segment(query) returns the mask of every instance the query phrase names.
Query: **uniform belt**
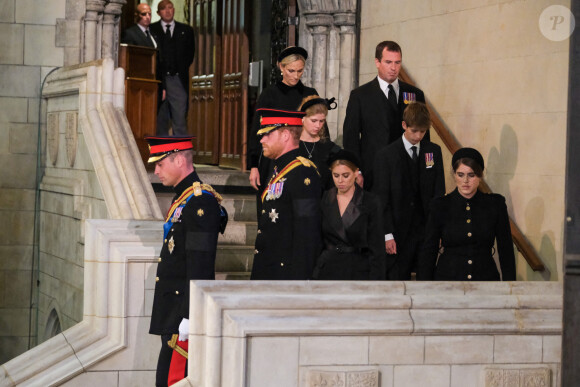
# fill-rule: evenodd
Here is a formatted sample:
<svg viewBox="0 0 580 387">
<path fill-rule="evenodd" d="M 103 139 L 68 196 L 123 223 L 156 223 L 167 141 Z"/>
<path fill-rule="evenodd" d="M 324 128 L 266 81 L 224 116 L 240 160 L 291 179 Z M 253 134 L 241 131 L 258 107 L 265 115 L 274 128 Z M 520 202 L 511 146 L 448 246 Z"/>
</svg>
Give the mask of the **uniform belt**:
<svg viewBox="0 0 580 387">
<path fill-rule="evenodd" d="M 337 245 L 327 244 L 326 246 L 326 250 L 329 250 L 334 251 L 340 253 L 356 253 L 360 252 L 360 249 L 356 247 L 352 246 L 341 245 Z"/>
</svg>

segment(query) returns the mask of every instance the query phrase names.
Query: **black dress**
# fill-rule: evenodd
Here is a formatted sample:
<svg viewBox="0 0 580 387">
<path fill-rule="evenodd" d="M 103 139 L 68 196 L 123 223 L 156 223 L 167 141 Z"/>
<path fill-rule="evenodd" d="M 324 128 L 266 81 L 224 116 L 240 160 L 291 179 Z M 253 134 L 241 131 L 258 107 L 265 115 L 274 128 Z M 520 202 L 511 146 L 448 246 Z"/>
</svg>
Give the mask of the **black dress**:
<svg viewBox="0 0 580 387">
<path fill-rule="evenodd" d="M 363 190 L 355 183 L 355 192 L 352 199 L 341 217 L 337 199 L 337 188 L 332 188 L 324 193 L 321 204 L 322 216 L 322 228 L 323 240 L 325 249 L 318 258 L 313 277 L 320 280 L 385 280 L 385 245 L 381 219 L 382 213 L 378 199 L 374 194 Z"/>
<path fill-rule="evenodd" d="M 317 91 L 313 88 L 304 86 L 300 80 L 295 86 L 289 86 L 280 81 L 263 90 L 258 99 L 256 105 L 256 109 L 265 108 L 296 111 L 301 103 L 303 98 L 312 95 L 317 95 Z M 272 173 L 272 162 L 262 154 L 262 147 L 257 132 L 260 126 L 258 114 L 254 113 L 252 124 L 249 128 L 248 139 L 248 149 L 247 162 L 248 168 L 259 168 L 261 186 L 258 191 L 258 197 L 260 196 Z M 261 211 L 261 201 L 257 200 L 258 214 L 258 218 Z"/>
<path fill-rule="evenodd" d="M 311 160 L 316 165 L 321 177 L 321 181 L 323 190 L 327 190 L 335 186 L 327 162 L 328 157 L 331 152 L 335 152 L 342 149 L 331 140 L 327 139 L 323 141 L 311 142 L 300 140 L 299 151 L 300 155 Z"/>
<path fill-rule="evenodd" d="M 432 200 L 426 228 L 426 235 L 418 266 L 417 280 L 489 281 L 501 279 L 493 257 L 493 245 L 496 240 L 503 281 L 515 281 L 515 259 L 505 198 L 498 194 L 488 194 L 477 191 L 472 198 L 466 199 L 455 189 L 452 193 Z M 440 239 L 443 251 L 437 261 Z"/>
</svg>

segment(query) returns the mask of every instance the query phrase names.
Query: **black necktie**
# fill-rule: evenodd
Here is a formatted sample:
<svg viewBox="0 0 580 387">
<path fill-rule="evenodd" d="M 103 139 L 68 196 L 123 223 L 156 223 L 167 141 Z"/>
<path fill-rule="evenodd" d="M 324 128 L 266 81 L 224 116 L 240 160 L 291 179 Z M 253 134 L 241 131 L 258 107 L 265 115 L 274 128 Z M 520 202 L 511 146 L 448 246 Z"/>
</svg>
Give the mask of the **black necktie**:
<svg viewBox="0 0 580 387">
<path fill-rule="evenodd" d="M 396 94 L 392 85 L 390 83 L 388 86 L 388 99 L 396 108 L 397 104 L 397 101 Z"/>
<path fill-rule="evenodd" d="M 153 43 L 149 30 L 147 30 L 145 31 L 147 39 L 152 45 L 153 46 L 154 46 Z"/>
<path fill-rule="evenodd" d="M 171 34 L 170 25 L 168 24 L 166 24 L 166 29 L 165 34 L 166 38 L 170 39 L 171 38 Z"/>
<path fill-rule="evenodd" d="M 412 154 L 412 158 L 413 162 L 417 162 L 418 158 L 417 152 L 417 148 L 416 146 L 412 146 L 411 148 Z"/>
</svg>

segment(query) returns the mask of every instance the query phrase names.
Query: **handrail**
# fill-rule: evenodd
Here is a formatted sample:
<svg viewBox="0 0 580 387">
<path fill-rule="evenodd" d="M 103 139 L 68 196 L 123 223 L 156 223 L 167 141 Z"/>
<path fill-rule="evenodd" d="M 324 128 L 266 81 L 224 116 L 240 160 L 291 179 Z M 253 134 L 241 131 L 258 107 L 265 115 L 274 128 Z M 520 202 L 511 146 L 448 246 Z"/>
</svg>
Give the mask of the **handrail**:
<svg viewBox="0 0 580 387">
<path fill-rule="evenodd" d="M 531 268 L 535 271 L 544 271 L 545 267 L 540 258 L 531 244 L 510 216 L 510 224 L 512 239 L 518 250 L 523 256 Z M 430 112 L 433 127 L 447 148 L 452 154 L 461 147 L 457 141 L 445 126 L 432 106 L 428 101 L 427 106 Z M 412 85 L 415 85 L 410 77 L 402 67 L 398 77 L 403 81 Z M 492 191 L 485 181 L 482 179 L 479 187 L 482 192 L 490 193 Z"/>
</svg>

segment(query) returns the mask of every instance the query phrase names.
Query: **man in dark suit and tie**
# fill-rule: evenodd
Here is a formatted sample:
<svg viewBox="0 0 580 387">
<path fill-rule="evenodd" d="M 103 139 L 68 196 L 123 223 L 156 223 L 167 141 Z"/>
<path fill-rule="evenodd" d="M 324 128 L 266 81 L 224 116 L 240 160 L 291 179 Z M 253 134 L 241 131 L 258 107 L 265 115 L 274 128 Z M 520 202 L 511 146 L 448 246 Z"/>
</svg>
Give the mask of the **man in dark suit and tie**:
<svg viewBox="0 0 580 387">
<path fill-rule="evenodd" d="M 421 102 L 409 103 L 403 114 L 402 126 L 405 132 L 399 138 L 376 154 L 373 191 L 381 200 L 384 210 L 383 218 L 385 239 L 385 247 L 387 254 L 387 279 L 396 280 L 410 280 L 412 272 L 416 272 L 417 258 L 425 236 L 425 225 L 431 199 L 445 194 L 445 184 L 441 148 L 424 137 L 431 124 L 428 108 Z"/>
<path fill-rule="evenodd" d="M 156 43 L 151 36 L 149 29 L 151 22 L 151 10 L 150 6 L 144 3 L 140 3 L 137 7 L 135 12 L 136 24 L 125 30 L 122 36 L 121 43 L 139 46 L 143 46 L 147 47 L 156 48 Z"/>
<path fill-rule="evenodd" d="M 159 50 L 157 71 L 158 78 L 161 82 L 159 107 L 157 121 L 157 135 L 164 136 L 168 135 L 171 126 L 174 135 L 187 135 L 186 119 L 189 99 L 189 68 L 193 61 L 195 50 L 194 32 L 192 27 L 174 20 L 175 9 L 171 0 L 162 0 L 158 5 L 158 14 L 161 18 L 160 22 L 153 23 L 150 28 L 153 36 L 157 43 Z"/>
<path fill-rule="evenodd" d="M 371 81 L 355 89 L 351 92 L 347 107 L 343 128 L 343 142 L 344 148 L 351 151 L 357 155 L 361 161 L 361 172 L 364 179 L 364 189 L 371 190 L 373 183 L 373 167 L 374 159 L 378 151 L 401 136 L 403 130 L 401 125 L 403 112 L 408 104 L 415 101 L 425 102 L 424 93 L 419 89 L 399 80 L 398 78 L 402 61 L 402 54 L 400 46 L 394 41 L 383 41 L 377 45 L 375 55 L 375 62 L 379 75 Z"/>
</svg>

